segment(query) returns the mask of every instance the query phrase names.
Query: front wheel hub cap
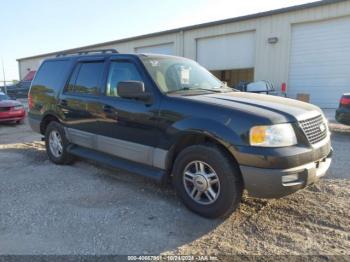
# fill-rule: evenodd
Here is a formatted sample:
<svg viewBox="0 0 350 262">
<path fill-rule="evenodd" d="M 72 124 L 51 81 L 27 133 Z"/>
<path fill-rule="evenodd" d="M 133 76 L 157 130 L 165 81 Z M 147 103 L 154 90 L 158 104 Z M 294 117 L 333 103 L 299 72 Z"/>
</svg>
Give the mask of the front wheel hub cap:
<svg viewBox="0 0 350 262">
<path fill-rule="evenodd" d="M 218 176 L 213 168 L 209 164 L 202 161 L 191 161 L 185 168 L 183 172 L 183 182 L 186 192 L 191 199 L 199 204 L 206 205 L 214 203 L 218 198 L 220 194 L 220 181 Z"/>
<path fill-rule="evenodd" d="M 207 190 L 209 186 L 209 183 L 207 179 L 202 175 L 197 175 L 194 179 L 194 185 L 199 191 L 203 192 Z"/>
</svg>

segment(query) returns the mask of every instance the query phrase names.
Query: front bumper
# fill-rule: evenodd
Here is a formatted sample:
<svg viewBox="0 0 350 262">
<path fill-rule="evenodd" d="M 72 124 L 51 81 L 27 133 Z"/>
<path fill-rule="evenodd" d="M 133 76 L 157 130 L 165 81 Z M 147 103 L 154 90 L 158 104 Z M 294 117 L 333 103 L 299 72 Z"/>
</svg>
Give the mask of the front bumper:
<svg viewBox="0 0 350 262">
<path fill-rule="evenodd" d="M 264 198 L 279 198 L 293 193 L 315 182 L 321 177 L 325 175 L 331 163 L 332 149 L 327 156 L 317 161 L 291 168 L 285 169 L 273 169 L 244 166 L 240 166 L 241 172 L 243 177 L 244 183 L 249 195 L 253 197 Z M 284 177 L 291 175 L 297 175 L 297 179 L 283 183 Z"/>
<path fill-rule="evenodd" d="M 23 120 L 25 118 L 26 114 L 24 110 L 18 110 L 16 111 L 12 111 L 0 112 L 0 122 L 17 121 Z"/>
</svg>

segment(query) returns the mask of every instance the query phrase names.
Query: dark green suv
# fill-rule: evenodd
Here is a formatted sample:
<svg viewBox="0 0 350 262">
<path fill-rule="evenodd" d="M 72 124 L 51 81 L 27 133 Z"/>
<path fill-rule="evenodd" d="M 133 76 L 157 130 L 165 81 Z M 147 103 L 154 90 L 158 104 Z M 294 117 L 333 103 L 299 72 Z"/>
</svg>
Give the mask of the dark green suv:
<svg viewBox="0 0 350 262">
<path fill-rule="evenodd" d="M 75 55 L 67 54 L 43 61 L 34 79 L 29 94 L 29 122 L 34 130 L 44 135 L 49 158 L 56 164 L 68 164 L 77 156 L 90 159 L 161 181 L 171 179 L 178 194 L 187 207 L 201 215 L 208 217 L 221 217 L 230 214 L 240 203 L 243 190 L 256 197 L 277 198 L 290 194 L 313 183 L 325 174 L 330 165 L 332 151 L 327 123 L 319 107 L 289 99 L 272 96 L 239 92 L 229 88 L 196 62 L 185 58 L 161 55 L 121 54 L 109 50 Z"/>
</svg>

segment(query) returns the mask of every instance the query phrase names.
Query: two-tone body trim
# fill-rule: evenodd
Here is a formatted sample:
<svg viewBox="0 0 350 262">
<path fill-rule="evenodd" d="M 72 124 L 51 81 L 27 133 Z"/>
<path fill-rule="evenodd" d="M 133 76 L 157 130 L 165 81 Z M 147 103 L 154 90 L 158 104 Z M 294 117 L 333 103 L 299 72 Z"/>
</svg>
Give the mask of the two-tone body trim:
<svg viewBox="0 0 350 262">
<path fill-rule="evenodd" d="M 103 152 L 111 155 L 143 164 L 156 167 L 161 169 L 165 169 L 165 164 L 168 152 L 167 150 L 136 143 L 118 139 L 108 137 L 87 132 L 76 129 L 66 127 L 65 130 L 66 136 L 69 142 L 73 144 Z"/>
</svg>

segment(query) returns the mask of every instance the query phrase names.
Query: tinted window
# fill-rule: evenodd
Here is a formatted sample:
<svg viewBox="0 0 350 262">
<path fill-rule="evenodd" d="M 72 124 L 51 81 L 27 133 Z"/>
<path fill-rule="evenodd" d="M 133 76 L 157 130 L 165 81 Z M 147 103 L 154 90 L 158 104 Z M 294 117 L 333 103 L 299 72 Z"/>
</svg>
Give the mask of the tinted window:
<svg viewBox="0 0 350 262">
<path fill-rule="evenodd" d="M 77 76 L 80 70 L 81 64 L 78 64 L 75 68 L 70 78 L 68 85 L 65 90 L 67 92 L 74 92 L 74 87 L 76 82 Z"/>
<path fill-rule="evenodd" d="M 124 81 L 132 80 L 135 81 L 142 81 L 142 79 L 136 67 L 133 63 L 127 62 L 112 62 L 110 67 L 107 84 L 107 88 L 106 92 L 107 96 L 118 96 L 117 91 L 117 86 L 119 82 Z"/>
<path fill-rule="evenodd" d="M 60 88 L 63 84 L 65 79 L 65 75 L 68 73 L 70 61 L 66 60 L 59 60 L 57 61 L 47 61 L 42 64 L 33 81 L 32 88 L 39 89 L 43 89 L 42 91 L 52 92 L 52 91 L 56 93 Z"/>
<path fill-rule="evenodd" d="M 87 63 L 80 63 L 75 69 L 71 77 L 67 88 L 67 92 L 70 92 L 97 95 L 99 92 L 99 86 L 101 78 L 103 73 L 104 63 L 102 62 L 91 62 Z"/>
</svg>

